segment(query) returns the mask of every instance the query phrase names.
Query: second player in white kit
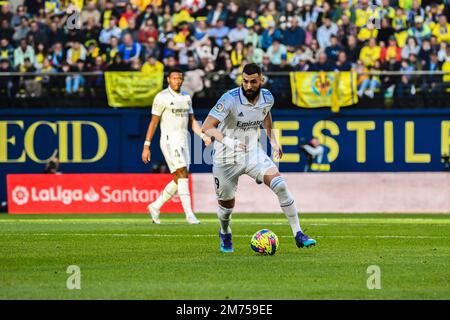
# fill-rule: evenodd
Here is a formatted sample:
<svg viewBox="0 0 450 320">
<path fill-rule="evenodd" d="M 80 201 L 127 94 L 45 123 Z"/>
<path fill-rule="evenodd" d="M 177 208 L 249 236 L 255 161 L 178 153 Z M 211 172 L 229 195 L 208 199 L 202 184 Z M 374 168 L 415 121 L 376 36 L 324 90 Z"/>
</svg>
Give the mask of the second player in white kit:
<svg viewBox="0 0 450 320">
<path fill-rule="evenodd" d="M 152 138 L 159 123 L 161 132 L 160 141 L 160 147 L 170 171 L 173 175 L 173 179 L 165 188 L 157 200 L 148 205 L 148 209 L 154 223 L 160 224 L 159 214 L 161 206 L 173 197 L 178 191 L 186 217 L 187 222 L 191 224 L 196 224 L 200 223 L 193 213 L 191 206 L 188 178 L 188 170 L 190 162 L 190 156 L 188 140 L 188 127 L 190 123 L 193 131 L 202 138 L 206 145 L 211 144 L 211 139 L 201 132 L 201 128 L 194 117 L 191 98 L 187 93 L 181 91 L 181 87 L 183 82 L 183 74 L 181 70 L 177 69 L 172 69 L 169 73 L 167 79 L 169 86 L 155 96 L 152 109 L 152 118 L 147 131 L 146 140 L 143 147 L 142 156 L 143 163 L 149 163 L 151 154 L 150 147 Z"/>
<path fill-rule="evenodd" d="M 261 88 L 263 80 L 260 67 L 252 63 L 246 65 L 243 70 L 243 82 L 241 87 L 229 91 L 222 96 L 210 112 L 202 127 L 202 131 L 214 140 L 214 157 L 213 170 L 214 182 L 218 203 L 218 216 L 220 224 L 220 251 L 225 252 L 233 252 L 232 235 L 230 226 L 231 216 L 235 202 L 235 197 L 239 176 L 246 174 L 253 178 L 258 183 L 265 183 L 278 197 L 280 205 L 288 220 L 298 247 L 308 247 L 316 245 L 316 241 L 303 233 L 300 226 L 295 201 L 288 189 L 285 180 L 280 174 L 277 167 L 264 150 L 260 147 L 259 138 L 259 130 L 261 126 L 265 129 L 276 158 L 281 158 L 283 154 L 272 130 L 272 124 L 271 109 L 274 103 L 273 95 L 266 89 Z"/>
</svg>

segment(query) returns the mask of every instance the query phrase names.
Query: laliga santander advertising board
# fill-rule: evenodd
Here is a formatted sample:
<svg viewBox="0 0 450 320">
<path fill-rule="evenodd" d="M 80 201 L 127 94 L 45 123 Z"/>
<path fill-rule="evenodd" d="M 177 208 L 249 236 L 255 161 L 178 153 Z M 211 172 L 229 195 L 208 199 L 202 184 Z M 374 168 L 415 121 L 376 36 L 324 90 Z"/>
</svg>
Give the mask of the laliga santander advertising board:
<svg viewBox="0 0 450 320">
<path fill-rule="evenodd" d="M 146 206 L 157 198 L 165 187 L 173 178 L 171 174 L 8 174 L 7 179 L 8 205 L 8 212 L 14 214 L 57 213 L 147 213 Z M 183 209 L 177 193 L 172 199 L 163 205 L 161 212 L 183 213 Z M 192 193 L 191 178 L 189 187 Z"/>
</svg>

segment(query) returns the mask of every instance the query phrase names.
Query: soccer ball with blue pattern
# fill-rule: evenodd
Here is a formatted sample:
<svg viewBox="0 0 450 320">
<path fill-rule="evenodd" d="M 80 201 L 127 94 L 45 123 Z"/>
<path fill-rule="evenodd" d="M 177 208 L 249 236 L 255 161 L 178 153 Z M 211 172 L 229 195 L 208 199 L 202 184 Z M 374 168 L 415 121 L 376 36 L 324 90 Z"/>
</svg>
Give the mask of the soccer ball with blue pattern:
<svg viewBox="0 0 450 320">
<path fill-rule="evenodd" d="M 253 236 L 251 240 L 251 248 L 256 252 L 262 254 L 271 255 L 275 254 L 279 246 L 279 242 L 278 238 L 275 233 L 267 229 L 263 229 L 256 232 Z"/>
</svg>

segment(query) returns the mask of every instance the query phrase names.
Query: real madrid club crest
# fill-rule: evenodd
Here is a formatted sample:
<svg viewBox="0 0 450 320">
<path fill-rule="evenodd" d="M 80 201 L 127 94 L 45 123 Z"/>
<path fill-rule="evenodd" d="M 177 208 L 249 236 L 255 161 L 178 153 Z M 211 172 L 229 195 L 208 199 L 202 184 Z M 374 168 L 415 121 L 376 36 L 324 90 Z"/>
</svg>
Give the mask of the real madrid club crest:
<svg viewBox="0 0 450 320">
<path fill-rule="evenodd" d="M 262 111 L 263 118 L 264 117 L 267 115 L 267 110 L 265 107 Z"/>
</svg>

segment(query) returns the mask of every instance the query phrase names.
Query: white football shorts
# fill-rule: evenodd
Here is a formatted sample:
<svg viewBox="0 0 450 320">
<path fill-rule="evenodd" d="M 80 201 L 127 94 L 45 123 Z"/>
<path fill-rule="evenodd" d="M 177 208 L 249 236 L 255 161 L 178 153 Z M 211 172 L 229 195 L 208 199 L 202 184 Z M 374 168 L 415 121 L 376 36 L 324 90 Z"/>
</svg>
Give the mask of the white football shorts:
<svg viewBox="0 0 450 320">
<path fill-rule="evenodd" d="M 238 180 L 241 175 L 246 174 L 255 180 L 259 184 L 263 182 L 264 176 L 269 169 L 277 167 L 270 157 L 260 148 L 258 152 L 254 152 L 245 158 L 245 160 L 229 164 L 213 165 L 213 170 L 214 184 L 216 195 L 218 200 L 229 200 L 234 199 L 238 184 Z"/>
<path fill-rule="evenodd" d="M 189 170 L 190 160 L 189 148 L 187 143 L 173 142 L 169 139 L 161 138 L 160 143 L 160 147 L 166 162 L 169 169 L 170 173 L 174 173 L 178 169 L 185 167 Z"/>
</svg>

